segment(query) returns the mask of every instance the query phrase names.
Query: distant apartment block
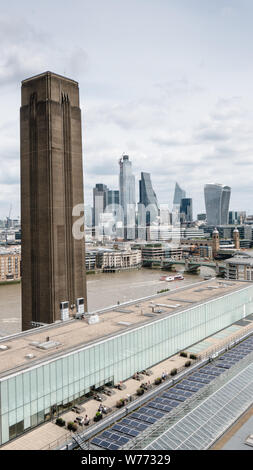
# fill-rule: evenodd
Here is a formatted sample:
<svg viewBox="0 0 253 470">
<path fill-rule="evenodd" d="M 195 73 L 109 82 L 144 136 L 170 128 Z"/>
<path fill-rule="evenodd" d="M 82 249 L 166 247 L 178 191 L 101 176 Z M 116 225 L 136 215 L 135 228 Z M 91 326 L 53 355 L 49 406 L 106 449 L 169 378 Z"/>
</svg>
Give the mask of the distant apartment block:
<svg viewBox="0 0 253 470">
<path fill-rule="evenodd" d="M 142 266 L 142 260 L 141 251 L 139 250 L 128 251 L 108 250 L 109 251 L 104 251 L 101 257 L 99 262 L 101 269 L 105 272 L 111 272 L 139 268 Z"/>
<path fill-rule="evenodd" d="M 15 280 L 20 280 L 21 278 L 21 254 L 19 249 L 19 251 L 15 250 L 4 250 L 0 248 L 0 282 Z"/>
<path fill-rule="evenodd" d="M 143 246 L 142 247 L 142 257 L 143 261 L 148 260 L 154 259 L 161 260 L 168 258 L 175 257 L 178 259 L 182 259 L 182 248 L 180 247 L 170 247 L 169 245 L 163 244 L 147 244 Z"/>
<path fill-rule="evenodd" d="M 100 270 L 104 272 L 112 272 L 122 270 L 135 269 L 141 267 L 142 261 L 141 250 L 133 250 L 129 249 L 125 250 L 117 250 L 106 248 L 98 248 L 100 249 L 88 250 L 86 252 L 86 270 L 89 271 Z"/>
<path fill-rule="evenodd" d="M 224 261 L 226 265 L 226 279 L 237 280 L 253 281 L 253 257 L 245 253 L 241 253 L 240 255 L 238 254 Z"/>
</svg>

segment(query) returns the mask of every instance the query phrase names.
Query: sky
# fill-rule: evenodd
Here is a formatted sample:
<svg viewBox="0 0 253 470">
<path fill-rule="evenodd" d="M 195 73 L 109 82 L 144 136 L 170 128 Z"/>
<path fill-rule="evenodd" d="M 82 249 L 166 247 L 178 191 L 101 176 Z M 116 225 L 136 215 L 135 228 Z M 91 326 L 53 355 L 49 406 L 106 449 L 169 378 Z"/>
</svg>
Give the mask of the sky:
<svg viewBox="0 0 253 470">
<path fill-rule="evenodd" d="M 48 70 L 64 75 L 79 82 L 82 114 L 85 203 L 92 204 L 92 189 L 96 183 L 105 183 L 112 189 L 118 189 L 119 159 L 126 152 L 132 161 L 137 186 L 141 171 L 150 172 L 154 189 L 160 203 L 172 205 L 173 193 L 176 180 L 193 200 L 194 214 L 205 211 L 204 200 L 204 183 L 220 183 L 232 187 L 230 210 L 246 210 L 249 215 L 253 213 L 252 187 L 253 183 L 253 31 L 253 0 L 71 0 L 32 0 L 10 0 L 1 5 L 0 34 L 0 218 L 7 217 L 11 208 L 11 218 L 20 215 L 20 160 L 19 115 L 21 80 Z"/>
</svg>

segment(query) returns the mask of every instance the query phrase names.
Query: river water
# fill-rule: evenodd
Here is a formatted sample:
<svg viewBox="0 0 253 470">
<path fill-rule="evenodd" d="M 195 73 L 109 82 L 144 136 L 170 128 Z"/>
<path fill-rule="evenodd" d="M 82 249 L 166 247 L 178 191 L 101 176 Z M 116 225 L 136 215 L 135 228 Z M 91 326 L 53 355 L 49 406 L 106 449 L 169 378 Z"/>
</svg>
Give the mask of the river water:
<svg viewBox="0 0 253 470">
<path fill-rule="evenodd" d="M 88 307 L 90 311 L 114 305 L 119 301 L 124 302 L 155 294 L 159 291 L 166 288 L 172 289 L 195 282 L 200 281 L 207 274 L 214 274 L 213 270 L 209 268 L 201 268 L 200 275 L 192 275 L 184 274 L 185 279 L 181 281 L 174 281 L 170 283 L 164 281 L 160 281 L 160 276 L 167 274 L 168 276 L 171 274 L 160 270 L 154 270 L 142 268 L 141 270 L 128 271 L 117 273 L 110 273 L 91 275 L 87 275 L 88 299 Z M 3 336 L 21 331 L 21 284 L 0 285 L 0 336 Z"/>
</svg>

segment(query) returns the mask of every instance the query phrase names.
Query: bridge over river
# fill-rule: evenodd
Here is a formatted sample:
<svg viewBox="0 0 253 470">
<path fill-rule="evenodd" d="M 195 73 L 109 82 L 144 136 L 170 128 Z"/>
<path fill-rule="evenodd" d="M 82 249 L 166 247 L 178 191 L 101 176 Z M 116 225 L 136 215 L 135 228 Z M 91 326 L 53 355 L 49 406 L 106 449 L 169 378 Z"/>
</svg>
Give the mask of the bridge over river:
<svg viewBox="0 0 253 470">
<path fill-rule="evenodd" d="M 197 273 L 201 266 L 209 267 L 214 269 L 217 275 L 224 277 L 225 273 L 226 265 L 223 263 L 215 261 L 207 260 L 203 258 L 196 258 L 185 259 L 165 258 L 152 258 L 143 260 L 143 267 L 158 268 L 166 270 L 173 270 L 176 265 L 182 265 L 185 267 L 184 271 L 190 273 Z"/>
</svg>

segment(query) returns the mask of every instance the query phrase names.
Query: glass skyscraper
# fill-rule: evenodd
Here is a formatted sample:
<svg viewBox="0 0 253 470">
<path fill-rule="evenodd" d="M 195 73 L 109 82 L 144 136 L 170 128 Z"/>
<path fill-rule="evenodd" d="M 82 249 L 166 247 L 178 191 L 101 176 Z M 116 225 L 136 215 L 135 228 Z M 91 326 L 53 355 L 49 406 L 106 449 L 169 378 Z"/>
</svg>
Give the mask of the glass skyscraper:
<svg viewBox="0 0 253 470">
<path fill-rule="evenodd" d="M 193 219 L 193 213 L 192 202 L 192 198 L 182 198 L 181 201 L 180 207 L 180 211 L 181 217 L 183 222 L 191 222 Z"/>
<path fill-rule="evenodd" d="M 135 191 L 135 178 L 132 174 L 132 164 L 130 160 L 128 155 L 123 155 L 119 162 L 120 170 L 119 180 L 120 198 L 120 203 L 123 209 L 124 227 L 124 238 L 130 240 L 135 238 L 135 208 L 136 204 Z"/>
<path fill-rule="evenodd" d="M 221 184 L 206 184 L 204 188 L 205 200 L 207 220 L 207 224 L 216 226 L 219 225 L 224 225 L 228 223 L 229 205 L 231 192 L 231 188 L 229 186 L 225 186 Z"/>
<path fill-rule="evenodd" d="M 186 192 L 181 188 L 177 182 L 176 182 L 175 186 L 174 195 L 173 203 L 174 205 L 176 204 L 180 205 L 181 203 L 181 199 L 182 199 L 186 197 Z"/>
<path fill-rule="evenodd" d="M 156 219 L 158 215 L 158 204 L 156 194 L 153 189 L 151 181 L 150 173 L 141 172 L 141 179 L 139 182 L 139 189 L 140 201 L 138 205 L 138 238 L 146 239 L 146 227 L 151 225 Z"/>
<path fill-rule="evenodd" d="M 93 188 L 93 211 L 94 209 L 93 216 L 93 225 L 94 227 L 98 227 L 100 222 L 100 215 L 103 214 L 106 206 L 106 194 L 108 190 L 107 186 L 103 184 L 96 184 L 95 188 Z"/>
</svg>

